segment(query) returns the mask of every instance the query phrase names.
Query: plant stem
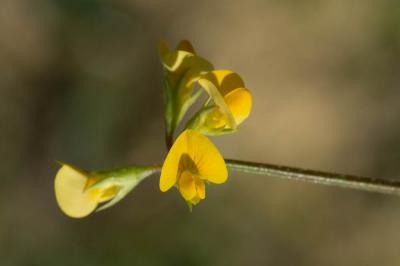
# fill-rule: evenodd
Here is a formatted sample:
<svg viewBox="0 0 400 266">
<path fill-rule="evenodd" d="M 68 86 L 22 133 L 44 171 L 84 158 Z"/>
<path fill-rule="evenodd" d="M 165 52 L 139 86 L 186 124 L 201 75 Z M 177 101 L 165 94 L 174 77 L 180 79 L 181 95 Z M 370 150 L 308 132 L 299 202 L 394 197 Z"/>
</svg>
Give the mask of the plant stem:
<svg viewBox="0 0 400 266">
<path fill-rule="evenodd" d="M 336 186 L 386 194 L 400 195 L 400 180 L 394 180 L 380 179 L 350 175 L 347 175 L 310 170 L 269 164 L 251 162 L 229 159 L 225 159 L 227 165 L 230 170 L 260 175 L 278 177 L 293 180 L 297 180 L 332 186 Z"/>
<path fill-rule="evenodd" d="M 168 131 L 170 130 L 166 130 L 165 135 L 165 141 L 167 150 L 168 152 L 171 148 L 173 143 L 173 133 L 171 132 Z"/>
</svg>

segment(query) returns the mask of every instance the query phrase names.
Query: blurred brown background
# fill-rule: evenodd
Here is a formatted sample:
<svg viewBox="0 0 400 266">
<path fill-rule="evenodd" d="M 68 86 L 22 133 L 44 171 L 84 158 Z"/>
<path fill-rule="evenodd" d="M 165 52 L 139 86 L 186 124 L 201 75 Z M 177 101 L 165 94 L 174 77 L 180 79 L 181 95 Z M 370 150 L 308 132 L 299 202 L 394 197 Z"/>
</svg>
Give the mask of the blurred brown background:
<svg viewBox="0 0 400 266">
<path fill-rule="evenodd" d="M 161 163 L 164 156 L 162 105 L 162 73 L 156 49 L 159 38 L 165 38 L 172 45 L 182 38 L 191 40 L 199 53 L 210 60 L 219 68 L 230 68 L 241 74 L 254 96 L 254 112 L 237 134 L 213 139 L 226 157 L 385 178 L 400 178 L 400 6 L 398 0 L 248 1 L 44 0 L 2 0 L 0 9 L 0 265 L 258 265 L 399 265 L 400 198 L 263 177 L 232 173 L 226 185 L 208 187 L 208 197 L 190 213 L 177 192 L 159 193 L 156 176 L 145 181 L 117 206 L 82 220 L 73 220 L 63 215 L 56 205 L 53 189 L 53 179 L 57 170 L 56 159 L 67 161 L 88 169 L 107 168 L 120 165 Z"/>
</svg>

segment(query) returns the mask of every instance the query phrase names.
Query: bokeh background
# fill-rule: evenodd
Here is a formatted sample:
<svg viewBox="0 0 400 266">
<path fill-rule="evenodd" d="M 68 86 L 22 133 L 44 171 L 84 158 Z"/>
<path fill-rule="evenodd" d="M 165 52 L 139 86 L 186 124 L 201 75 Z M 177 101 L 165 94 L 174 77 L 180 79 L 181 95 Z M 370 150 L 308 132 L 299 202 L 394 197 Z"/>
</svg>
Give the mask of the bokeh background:
<svg viewBox="0 0 400 266">
<path fill-rule="evenodd" d="M 90 0 L 1 0 L 0 8 L 0 265 L 87 265 L 365 265 L 399 265 L 400 261 L 400 198 L 264 177 L 232 173 L 227 184 L 209 187 L 207 199 L 190 212 L 176 191 L 158 192 L 158 177 L 154 176 L 143 182 L 117 206 L 84 219 L 74 220 L 63 215 L 56 205 L 53 189 L 53 179 L 58 167 L 54 160 L 62 160 L 89 169 L 102 169 L 121 165 L 161 163 L 165 155 L 162 111 L 162 74 L 156 48 L 159 39 L 164 38 L 172 45 L 182 38 L 191 40 L 199 53 L 213 62 L 217 68 L 230 68 L 241 74 L 254 96 L 254 112 L 237 134 L 212 139 L 226 157 L 385 178 L 400 178 L 400 6 L 398 0 L 328 0 L 208 1 Z"/>
</svg>

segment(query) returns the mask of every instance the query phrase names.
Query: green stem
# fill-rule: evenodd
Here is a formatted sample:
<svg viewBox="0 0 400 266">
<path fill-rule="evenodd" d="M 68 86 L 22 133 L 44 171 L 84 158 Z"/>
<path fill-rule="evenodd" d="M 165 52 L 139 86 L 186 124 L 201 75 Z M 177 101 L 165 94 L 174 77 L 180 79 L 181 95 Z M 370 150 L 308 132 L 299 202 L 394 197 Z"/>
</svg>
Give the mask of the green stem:
<svg viewBox="0 0 400 266">
<path fill-rule="evenodd" d="M 266 176 L 282 178 L 292 180 L 296 180 L 326 185 L 335 186 L 379 193 L 396 195 L 400 196 L 400 180 L 381 179 L 366 177 L 325 172 L 291 167 L 269 164 L 229 159 L 224 159 L 230 171 L 235 171 Z M 112 172 L 114 176 L 128 176 L 137 170 L 137 167 L 127 167 L 110 171 L 104 171 L 105 172 L 109 173 Z M 161 172 L 162 165 L 155 165 L 147 168 L 155 173 Z M 103 171 L 98 171 L 97 173 L 102 173 Z"/>
<path fill-rule="evenodd" d="M 366 191 L 396 195 L 400 195 L 400 180 L 390 180 L 380 179 L 350 175 L 337 174 L 333 173 L 323 172 L 283 166 L 268 164 L 251 162 L 229 159 L 225 159 L 227 165 L 230 170 L 267 176 L 278 177 L 293 180 L 297 180 L 332 186 L 336 186 L 361 190 Z"/>
<path fill-rule="evenodd" d="M 174 129 L 166 129 L 165 134 L 165 141 L 167 150 L 168 152 L 171 148 L 173 144 L 173 135 Z"/>
</svg>

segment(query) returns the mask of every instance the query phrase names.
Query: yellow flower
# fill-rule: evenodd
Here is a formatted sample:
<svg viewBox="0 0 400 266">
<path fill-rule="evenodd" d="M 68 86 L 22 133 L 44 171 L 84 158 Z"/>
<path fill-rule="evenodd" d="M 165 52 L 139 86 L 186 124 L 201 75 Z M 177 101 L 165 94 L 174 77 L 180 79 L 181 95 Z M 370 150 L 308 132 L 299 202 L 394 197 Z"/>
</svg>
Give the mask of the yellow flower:
<svg viewBox="0 0 400 266">
<path fill-rule="evenodd" d="M 110 186 L 103 188 L 97 188 L 85 190 L 90 186 L 99 180 L 101 176 L 90 175 L 89 173 L 83 170 L 67 164 L 63 164 L 55 178 L 55 193 L 58 204 L 62 211 L 67 215 L 74 218 L 81 218 L 86 216 L 93 212 L 97 207 L 99 203 L 107 201 L 113 198 L 117 193 L 119 189 L 115 186 Z"/>
<path fill-rule="evenodd" d="M 88 172 L 68 164 L 62 164 L 55 178 L 55 193 L 57 202 L 62 211 L 67 215 L 74 218 L 81 218 L 86 216 L 96 210 L 103 210 L 112 206 L 122 199 L 138 184 L 145 178 L 153 173 L 159 171 L 157 167 L 135 166 L 124 168 L 120 168 L 107 171 Z M 98 204 L 109 201 L 98 208 Z"/>
<path fill-rule="evenodd" d="M 187 40 L 183 40 L 178 43 L 175 50 L 170 50 L 166 43 L 164 41 L 160 41 L 159 48 L 159 52 L 161 59 L 162 64 L 168 72 L 171 83 L 176 83 L 180 81 L 182 87 L 189 87 L 199 78 L 200 74 L 209 71 L 213 69 L 212 64 L 205 59 L 197 55 L 191 43 Z M 183 81 L 179 79 L 184 79 Z"/>
<path fill-rule="evenodd" d="M 198 82 L 208 93 L 213 102 L 211 106 L 208 105 L 200 111 L 190 123 L 190 127 L 204 134 L 215 135 L 227 133 L 235 131 L 237 126 L 243 122 L 250 114 L 252 106 L 252 96 L 250 91 L 245 86 L 244 82 L 238 74 L 229 70 L 214 70 L 202 76 L 198 81 Z"/>
<path fill-rule="evenodd" d="M 175 50 L 170 50 L 165 42 L 161 41 L 159 45 L 159 52 L 161 59 L 161 61 L 166 71 L 165 79 L 166 95 L 166 109 L 165 114 L 168 134 L 172 134 L 188 109 L 200 95 L 200 93 L 192 94 L 194 82 L 198 80 L 201 75 L 213 69 L 212 64 L 205 59 L 197 55 L 196 54 L 193 47 L 189 41 L 185 40 L 179 42 Z"/>
<path fill-rule="evenodd" d="M 164 192 L 176 185 L 184 199 L 190 204 L 196 204 L 201 200 L 205 198 L 205 182 L 209 182 L 217 184 L 224 183 L 227 179 L 228 174 L 225 162 L 218 150 L 210 140 L 205 136 L 193 130 L 188 129 L 179 135 L 169 152 L 162 167 L 160 181 L 160 190 Z"/>
</svg>

